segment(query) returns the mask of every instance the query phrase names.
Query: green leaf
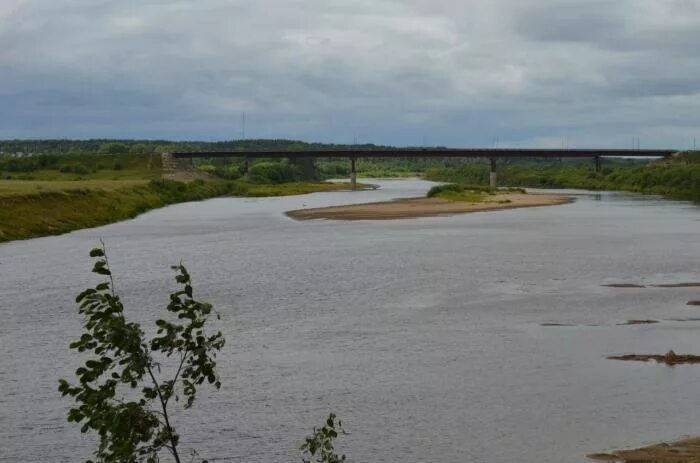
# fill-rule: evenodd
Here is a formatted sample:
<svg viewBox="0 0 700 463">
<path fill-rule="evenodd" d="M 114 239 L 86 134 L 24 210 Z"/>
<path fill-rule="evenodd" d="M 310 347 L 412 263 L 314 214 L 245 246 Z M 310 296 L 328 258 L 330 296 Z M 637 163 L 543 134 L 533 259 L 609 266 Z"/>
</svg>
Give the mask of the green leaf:
<svg viewBox="0 0 700 463">
<path fill-rule="evenodd" d="M 104 252 L 103 249 L 99 248 L 93 248 L 90 252 L 90 257 L 100 257 L 104 256 Z"/>
</svg>

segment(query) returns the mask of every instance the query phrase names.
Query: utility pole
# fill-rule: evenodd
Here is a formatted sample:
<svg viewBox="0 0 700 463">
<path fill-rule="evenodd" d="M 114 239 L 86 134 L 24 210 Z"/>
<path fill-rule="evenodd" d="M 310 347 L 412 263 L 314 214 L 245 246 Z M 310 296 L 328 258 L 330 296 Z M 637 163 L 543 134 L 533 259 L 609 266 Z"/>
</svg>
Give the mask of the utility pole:
<svg viewBox="0 0 700 463">
<path fill-rule="evenodd" d="M 241 139 L 244 140 L 245 140 L 246 136 L 245 132 L 246 126 L 246 114 L 244 110 L 241 115 Z"/>
</svg>

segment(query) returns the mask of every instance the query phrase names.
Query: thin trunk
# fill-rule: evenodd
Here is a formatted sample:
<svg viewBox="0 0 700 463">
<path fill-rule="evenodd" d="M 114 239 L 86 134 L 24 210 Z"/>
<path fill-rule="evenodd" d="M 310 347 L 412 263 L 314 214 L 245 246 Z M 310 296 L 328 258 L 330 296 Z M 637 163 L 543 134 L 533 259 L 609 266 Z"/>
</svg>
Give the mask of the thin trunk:
<svg viewBox="0 0 700 463">
<path fill-rule="evenodd" d="M 181 463 L 177 450 L 176 446 L 177 446 L 169 420 L 167 409 L 167 404 L 163 397 L 158 383 L 156 379 L 151 370 L 150 366 L 147 366 L 147 369 L 152 380 L 156 388 L 157 393 L 163 410 L 163 414 L 168 435 L 171 443 L 171 447 L 170 449 L 172 453 L 176 463 Z"/>
</svg>

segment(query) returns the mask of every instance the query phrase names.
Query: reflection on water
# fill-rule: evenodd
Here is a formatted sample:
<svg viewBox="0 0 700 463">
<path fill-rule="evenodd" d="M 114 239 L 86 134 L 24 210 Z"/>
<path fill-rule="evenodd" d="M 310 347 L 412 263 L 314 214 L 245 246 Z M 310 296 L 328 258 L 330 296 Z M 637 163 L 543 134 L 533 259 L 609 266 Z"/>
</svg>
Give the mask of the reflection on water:
<svg viewBox="0 0 700 463">
<path fill-rule="evenodd" d="M 396 221 L 355 222 L 319 221 L 296 222 L 282 215 L 285 210 L 422 195 L 430 185 L 420 181 L 380 181 L 382 190 L 260 199 L 223 198 L 168 207 L 122 223 L 66 235 L 0 245 L 0 336 L 4 353 L 0 360 L 0 461 L 76 461 L 87 458 L 94 442 L 63 420 L 70 403 L 57 395 L 55 378 L 71 375 L 77 364 L 66 345 L 80 330 L 73 298 L 78 291 L 94 282 L 87 252 L 102 236 L 108 245 L 117 282 L 131 316 L 147 324 L 156 319 L 172 287 L 168 266 L 182 259 L 194 277 L 197 296 L 214 303 L 222 315 L 221 326 L 228 340 L 220 359 L 223 387 L 218 393 L 203 393 L 196 407 L 180 418 L 185 446 L 195 446 L 207 459 L 243 462 L 295 462 L 298 442 L 332 409 L 341 417 L 349 433 L 341 448 L 356 461 L 582 462 L 584 453 L 700 433 L 696 387 L 700 370 L 691 366 L 668 367 L 606 360 L 605 355 L 631 353 L 700 353 L 700 322 L 667 321 L 693 318 L 698 309 L 685 303 L 698 298 L 697 288 L 609 288 L 601 284 L 699 281 L 699 208 L 689 204 L 618 193 L 582 194 L 570 205 Z M 626 321 L 647 319 L 662 323 L 616 326 Z"/>
</svg>

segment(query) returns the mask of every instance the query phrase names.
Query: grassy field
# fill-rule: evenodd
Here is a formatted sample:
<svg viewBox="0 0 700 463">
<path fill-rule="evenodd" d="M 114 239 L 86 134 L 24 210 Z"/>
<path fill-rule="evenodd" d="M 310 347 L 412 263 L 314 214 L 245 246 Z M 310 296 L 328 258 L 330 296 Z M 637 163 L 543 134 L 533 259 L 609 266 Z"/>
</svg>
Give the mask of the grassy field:
<svg viewBox="0 0 700 463">
<path fill-rule="evenodd" d="M 237 180 L 212 179 L 181 182 L 162 180 L 160 155 L 84 155 L 58 156 L 50 159 L 50 166 L 43 158 L 5 159 L 0 165 L 0 242 L 63 233 L 78 229 L 97 226 L 131 218 L 145 211 L 180 202 L 200 200 L 218 196 L 278 196 L 347 189 L 350 185 L 318 182 L 296 182 L 277 184 L 258 184 Z"/>
<path fill-rule="evenodd" d="M 146 185 L 150 181 L 145 179 L 119 180 L 96 180 L 92 179 L 79 181 L 73 180 L 0 180 L 0 197 L 21 196 L 44 193 L 49 193 L 62 192 L 74 190 L 107 191 L 112 191 Z"/>
<path fill-rule="evenodd" d="M 489 195 L 487 193 L 479 192 L 467 191 L 462 192 L 444 192 L 439 194 L 434 197 L 436 197 L 453 201 L 461 201 L 473 203 L 478 203 L 482 202 L 487 199 Z"/>
<path fill-rule="evenodd" d="M 93 227 L 128 219 L 149 210 L 180 202 L 201 200 L 219 196 L 279 196 L 348 189 L 349 184 L 313 183 L 294 183 L 275 185 L 259 185 L 238 181 L 213 180 L 209 181 L 178 182 L 166 180 L 128 180 L 110 181 L 96 180 L 74 181 L 38 181 L 0 180 L 0 242 L 64 233 L 83 228 Z"/>
</svg>

